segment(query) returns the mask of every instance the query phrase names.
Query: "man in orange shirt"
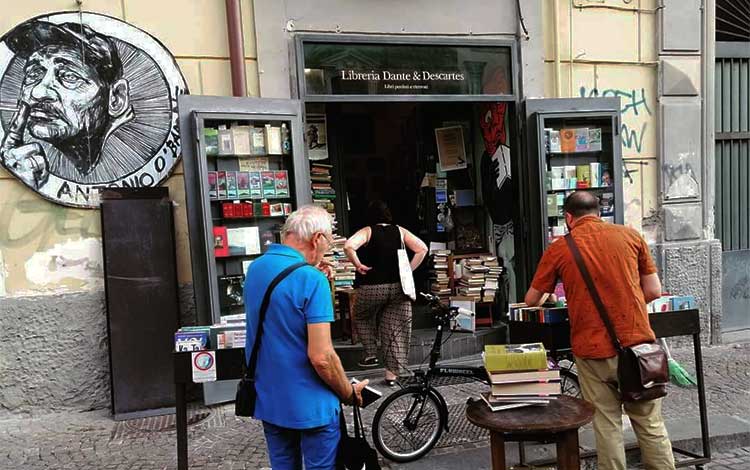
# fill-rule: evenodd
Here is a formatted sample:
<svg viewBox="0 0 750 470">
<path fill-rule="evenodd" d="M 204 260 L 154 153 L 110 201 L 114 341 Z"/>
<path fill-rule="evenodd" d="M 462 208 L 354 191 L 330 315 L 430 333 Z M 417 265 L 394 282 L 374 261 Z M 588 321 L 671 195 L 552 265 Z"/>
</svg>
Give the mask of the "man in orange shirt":
<svg viewBox="0 0 750 470">
<path fill-rule="evenodd" d="M 597 442 L 598 466 L 599 470 L 626 470 L 622 425 L 622 410 L 629 416 L 639 443 L 643 461 L 647 469 L 668 470 L 675 468 L 671 446 L 661 413 L 661 399 L 638 402 L 621 402 L 617 385 L 617 354 L 567 243 L 558 240 L 550 245 L 541 259 L 524 301 L 529 305 L 538 305 L 545 293 L 552 292 L 559 278 L 564 284 L 569 313 L 572 346 L 584 398 L 595 406 L 594 428 Z M 661 296 L 661 284 L 647 245 L 639 233 L 627 227 L 606 223 L 599 218 L 599 202 L 596 196 L 587 191 L 578 191 L 567 197 L 564 207 L 566 224 L 581 252 L 587 267 L 604 303 L 619 340 L 625 347 L 654 340 L 655 336 L 650 326 L 645 304 Z"/>
</svg>

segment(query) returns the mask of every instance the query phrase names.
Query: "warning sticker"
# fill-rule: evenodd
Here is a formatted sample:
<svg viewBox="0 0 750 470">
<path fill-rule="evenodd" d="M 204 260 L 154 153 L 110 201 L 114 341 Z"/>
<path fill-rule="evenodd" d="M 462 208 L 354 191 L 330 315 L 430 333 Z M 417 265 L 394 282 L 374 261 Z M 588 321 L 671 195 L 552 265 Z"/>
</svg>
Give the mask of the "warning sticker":
<svg viewBox="0 0 750 470">
<path fill-rule="evenodd" d="M 199 383 L 216 381 L 217 377 L 216 370 L 216 360 L 214 351 L 200 351 L 192 353 L 192 378 L 194 383 Z"/>
</svg>

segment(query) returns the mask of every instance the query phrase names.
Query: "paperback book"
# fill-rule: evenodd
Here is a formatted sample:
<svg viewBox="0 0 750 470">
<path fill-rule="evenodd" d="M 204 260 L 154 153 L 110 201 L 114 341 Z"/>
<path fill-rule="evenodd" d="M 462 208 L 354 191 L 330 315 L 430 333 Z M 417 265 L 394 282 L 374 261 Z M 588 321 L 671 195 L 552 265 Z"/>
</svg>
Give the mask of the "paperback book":
<svg viewBox="0 0 750 470">
<path fill-rule="evenodd" d="M 502 372 L 543 370 L 547 369 L 547 358 L 545 349 L 542 343 L 527 343 L 525 344 L 491 345 L 485 345 L 484 357 L 484 361 L 486 369 L 491 372 Z"/>
</svg>

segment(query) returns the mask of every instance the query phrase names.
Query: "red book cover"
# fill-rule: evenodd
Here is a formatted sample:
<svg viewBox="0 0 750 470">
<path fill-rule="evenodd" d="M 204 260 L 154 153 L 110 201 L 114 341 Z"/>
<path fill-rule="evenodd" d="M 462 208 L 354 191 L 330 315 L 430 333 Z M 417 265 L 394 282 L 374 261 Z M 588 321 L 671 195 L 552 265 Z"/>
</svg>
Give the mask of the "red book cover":
<svg viewBox="0 0 750 470">
<path fill-rule="evenodd" d="M 214 242 L 214 249 L 215 257 L 229 257 L 229 248 L 227 235 L 227 231 L 226 227 L 220 226 L 213 228 Z"/>
</svg>

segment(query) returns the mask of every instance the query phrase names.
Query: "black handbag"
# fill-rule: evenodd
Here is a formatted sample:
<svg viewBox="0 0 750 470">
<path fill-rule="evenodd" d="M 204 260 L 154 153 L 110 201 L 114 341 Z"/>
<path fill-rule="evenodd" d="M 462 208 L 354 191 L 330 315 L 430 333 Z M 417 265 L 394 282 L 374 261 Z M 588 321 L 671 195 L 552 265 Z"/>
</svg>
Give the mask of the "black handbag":
<svg viewBox="0 0 750 470">
<path fill-rule="evenodd" d="M 631 402 L 652 400 L 666 396 L 669 379 L 667 354 L 659 344 L 654 342 L 647 342 L 627 347 L 623 347 L 620 342 L 589 272 L 585 264 L 581 253 L 571 234 L 568 233 L 565 238 L 596 307 L 618 354 L 618 387 L 622 401 Z"/>
<path fill-rule="evenodd" d="M 248 362 L 245 366 L 243 376 L 238 384 L 235 400 L 235 415 L 242 417 L 252 417 L 254 413 L 257 394 L 255 386 L 255 374 L 257 363 L 257 359 L 260 346 L 264 322 L 271 294 L 274 289 L 281 281 L 295 270 L 308 264 L 304 262 L 301 262 L 296 264 L 289 266 L 274 278 L 269 285 L 264 295 L 259 312 L 258 326 L 252 351 Z"/>
<path fill-rule="evenodd" d="M 371 448 L 366 439 L 361 417 L 359 406 L 353 406 L 354 436 L 349 437 L 345 420 L 343 406 L 339 416 L 341 432 L 341 438 L 337 453 L 337 457 L 336 470 L 380 470 L 377 452 Z"/>
</svg>

